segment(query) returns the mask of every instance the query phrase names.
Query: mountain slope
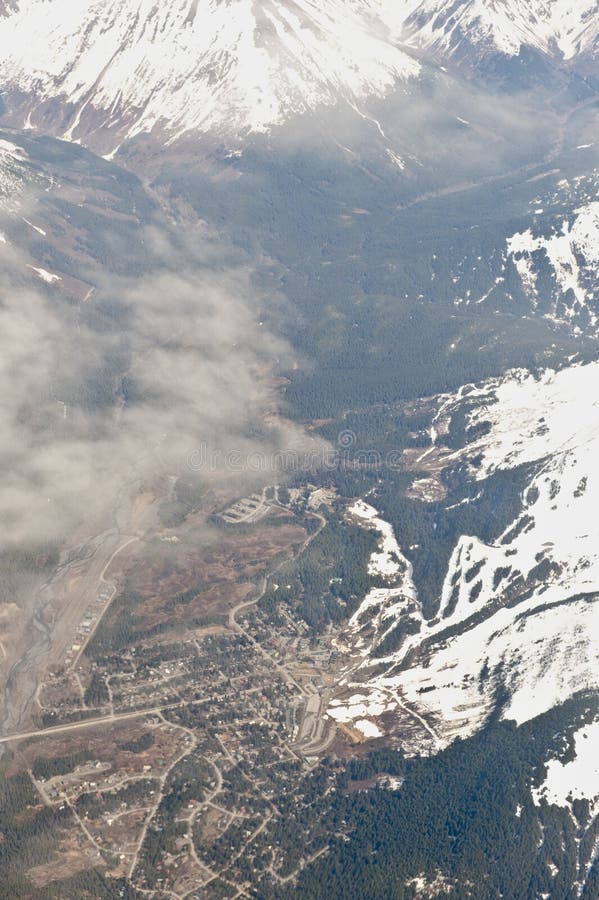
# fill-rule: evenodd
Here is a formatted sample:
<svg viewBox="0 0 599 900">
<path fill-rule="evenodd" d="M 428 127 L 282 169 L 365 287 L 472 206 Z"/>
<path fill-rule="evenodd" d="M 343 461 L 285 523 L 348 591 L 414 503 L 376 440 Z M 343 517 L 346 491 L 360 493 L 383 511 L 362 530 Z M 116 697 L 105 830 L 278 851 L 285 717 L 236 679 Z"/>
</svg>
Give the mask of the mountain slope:
<svg viewBox="0 0 599 900">
<path fill-rule="evenodd" d="M 160 5 L 151 0 L 93 0 L 73 6 L 70 0 L 19 0 L 18 8 L 0 19 L 0 43 L 5 83 L 20 93 L 33 94 L 42 107 L 27 117 L 27 125 L 44 125 L 44 116 L 56 115 L 48 106 L 56 97 L 64 103 L 64 138 L 80 139 L 98 130 L 113 135 L 111 144 L 161 126 L 171 139 L 191 129 L 237 135 L 248 130 L 261 131 L 289 116 L 344 97 L 351 101 L 370 93 L 384 93 L 398 80 L 417 75 L 419 65 L 385 38 L 385 29 L 368 4 L 355 0 L 330 0 L 324 5 L 308 0 L 254 4 L 251 0 L 218 1 L 178 0 Z"/>
<path fill-rule="evenodd" d="M 398 4 L 383 0 L 386 20 L 392 26 L 394 34 L 410 44 L 450 54 L 484 53 L 497 52 L 511 56 L 518 55 L 524 45 L 550 55 L 570 60 L 578 56 L 595 52 L 598 46 L 599 22 L 599 6 L 595 0 L 494 0 L 470 0 L 466 2 L 449 2 L 445 0 L 424 0 L 418 3 Z"/>
<path fill-rule="evenodd" d="M 566 701 L 579 691 L 594 690 L 599 652 L 597 636 L 599 585 L 598 532 L 596 514 L 599 487 L 595 470 L 599 438 L 598 363 L 546 373 L 541 379 L 519 372 L 475 390 L 472 385 L 442 407 L 444 417 L 466 407 L 469 433 L 484 434 L 450 457 L 448 465 L 469 465 L 476 496 L 461 503 L 476 502 L 495 472 L 530 471 L 517 515 L 494 541 L 465 533 L 457 539 L 446 570 L 438 613 L 427 621 L 416 606 L 410 569 L 400 565 L 386 588 L 373 589 L 350 621 L 346 638 L 350 652 L 359 654 L 360 662 L 349 667 L 341 694 L 333 703 L 329 713 L 340 722 L 375 723 L 381 733 L 395 730 L 405 717 L 420 724 L 411 740 L 412 749 L 440 748 L 457 736 L 469 736 L 499 710 L 504 718 L 524 722 Z M 385 655 L 380 652 L 395 630 L 401 637 L 399 649 Z M 364 518 L 369 511 L 354 507 L 353 513 Z M 402 561 L 398 547 L 392 558 Z"/>
</svg>

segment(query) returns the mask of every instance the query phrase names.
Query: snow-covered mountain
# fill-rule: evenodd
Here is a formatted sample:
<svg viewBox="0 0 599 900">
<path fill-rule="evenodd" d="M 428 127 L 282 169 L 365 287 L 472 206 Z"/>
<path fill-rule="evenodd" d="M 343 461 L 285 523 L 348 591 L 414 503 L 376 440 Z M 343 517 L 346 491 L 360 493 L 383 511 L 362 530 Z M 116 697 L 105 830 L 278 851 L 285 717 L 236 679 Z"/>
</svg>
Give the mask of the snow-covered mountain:
<svg viewBox="0 0 599 900">
<path fill-rule="evenodd" d="M 0 20 L 0 54 L 5 85 L 35 99 L 34 110 L 25 117 L 25 127 L 56 119 L 55 99 L 64 102 L 61 111 L 64 137 L 73 141 L 98 131 L 111 135 L 113 143 L 159 127 L 172 139 L 190 130 L 238 133 L 264 130 L 289 116 L 344 98 L 353 103 L 366 94 L 383 94 L 397 82 L 417 75 L 420 65 L 390 40 L 373 4 L 356 0 L 292 0 L 269 0 L 258 4 L 249 0 L 173 0 L 159 5 L 153 0 L 88 0 L 75 4 L 67 0 L 20 0 Z"/>
<path fill-rule="evenodd" d="M 415 57 L 430 51 L 438 59 L 492 53 L 517 54 L 522 46 L 531 46 L 552 57 L 569 60 L 595 52 L 599 31 L 599 7 L 595 0 L 492 0 L 476 0 L 457 4 L 448 0 L 285 0 L 169 0 L 168 4 L 145 0 L 11 0 L 0 5 L 0 51 L 3 96 L 10 125 L 32 127 L 112 153 L 125 140 L 155 130 L 163 144 L 190 132 L 237 138 L 249 132 L 263 132 L 295 115 L 340 102 L 356 105 L 363 97 L 383 95 L 419 76 L 422 67 Z"/>
<path fill-rule="evenodd" d="M 424 0 L 420 2 L 396 3 L 391 0 L 384 0 L 386 22 L 391 26 L 393 35 L 412 45 L 434 50 L 445 55 L 467 55 L 474 51 L 479 55 L 496 52 L 511 56 L 518 55 L 522 47 L 531 47 L 543 53 L 569 60 L 582 55 L 592 54 L 598 50 L 599 20 L 599 4 L 594 0 L 469 0 L 465 2 L 451 2 L 447 0 Z"/>
<path fill-rule="evenodd" d="M 527 373 L 515 373 L 476 389 L 471 386 L 442 406 L 442 416 L 454 415 L 466 402 L 470 429 L 482 436 L 447 457 L 447 466 L 469 461 L 473 483 L 481 493 L 492 474 L 529 467 L 532 472 L 521 498 L 519 514 L 493 542 L 468 533 L 457 538 L 443 582 L 438 614 L 428 621 L 422 616 L 411 571 L 388 524 L 378 518 L 375 509 L 360 503 L 349 512 L 381 531 L 388 565 L 372 562 L 379 574 L 388 577 L 390 586 L 372 589 L 348 624 L 343 650 L 353 656 L 339 694 L 330 707 L 330 715 L 373 736 L 400 728 L 405 742 L 407 729 L 412 731 L 413 750 L 439 749 L 457 736 L 466 737 L 482 726 L 493 712 L 522 723 L 560 704 L 579 691 L 595 689 L 599 650 L 599 529 L 596 512 L 599 496 L 596 462 L 599 451 L 598 363 L 547 372 L 540 380 Z M 399 648 L 385 655 L 379 651 L 395 630 L 400 637 Z"/>
</svg>

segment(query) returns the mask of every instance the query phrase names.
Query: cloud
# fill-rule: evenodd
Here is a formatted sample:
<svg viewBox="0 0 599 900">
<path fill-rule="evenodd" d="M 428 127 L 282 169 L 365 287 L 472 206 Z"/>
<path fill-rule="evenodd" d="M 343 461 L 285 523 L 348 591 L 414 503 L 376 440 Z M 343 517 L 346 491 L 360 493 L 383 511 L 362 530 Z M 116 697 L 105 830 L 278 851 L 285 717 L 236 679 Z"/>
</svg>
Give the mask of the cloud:
<svg viewBox="0 0 599 900">
<path fill-rule="evenodd" d="M 0 244 L 0 467 L 0 543 L 5 546 L 64 540 L 80 528 L 91 534 L 142 484 L 185 472 L 190 455 L 200 445 L 218 453 L 218 460 L 233 449 L 244 457 L 252 453 L 268 454 L 277 449 L 297 449 L 306 441 L 300 429 L 268 416 L 274 397 L 272 369 L 276 363 L 289 364 L 289 347 L 259 320 L 260 310 L 275 302 L 256 289 L 252 268 L 199 227 L 178 235 L 153 226 L 145 229 L 143 242 L 147 250 L 145 272 L 139 279 L 95 272 L 96 288 L 92 302 L 74 305 L 56 286 L 35 286 L 26 249 Z M 236 478 L 241 491 L 247 480 L 239 469 L 233 472 L 224 465 L 195 473 L 213 483 Z"/>
</svg>

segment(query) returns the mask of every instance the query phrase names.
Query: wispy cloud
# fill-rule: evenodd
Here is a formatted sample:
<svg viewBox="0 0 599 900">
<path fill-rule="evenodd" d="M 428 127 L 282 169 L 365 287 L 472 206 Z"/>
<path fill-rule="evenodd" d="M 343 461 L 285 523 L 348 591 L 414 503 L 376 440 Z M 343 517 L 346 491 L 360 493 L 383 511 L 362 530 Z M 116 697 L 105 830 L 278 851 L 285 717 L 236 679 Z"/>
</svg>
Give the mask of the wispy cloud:
<svg viewBox="0 0 599 900">
<path fill-rule="evenodd" d="M 101 273 L 92 302 L 77 305 L 66 300 L 58 288 L 35 286 L 26 250 L 0 244 L 0 467 L 0 543 L 5 546 L 44 540 L 63 541 L 76 526 L 102 520 L 111 510 L 117 496 L 134 484 L 184 471 L 190 453 L 201 444 L 223 451 L 233 447 L 243 454 L 300 446 L 305 440 L 300 429 L 265 416 L 273 402 L 272 367 L 277 360 L 288 363 L 289 347 L 259 320 L 260 311 L 270 302 L 255 286 L 252 269 L 198 227 L 178 237 L 154 226 L 143 235 L 147 253 L 144 275 L 136 279 Z M 203 473 L 209 479 L 232 478 L 232 471 Z"/>
</svg>

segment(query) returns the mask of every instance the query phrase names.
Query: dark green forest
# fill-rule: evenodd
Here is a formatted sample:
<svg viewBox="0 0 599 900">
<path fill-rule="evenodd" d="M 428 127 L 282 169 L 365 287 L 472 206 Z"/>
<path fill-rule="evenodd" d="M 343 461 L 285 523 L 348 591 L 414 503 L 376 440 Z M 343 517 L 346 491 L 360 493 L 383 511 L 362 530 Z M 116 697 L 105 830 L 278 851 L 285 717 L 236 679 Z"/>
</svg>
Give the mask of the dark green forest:
<svg viewBox="0 0 599 900">
<path fill-rule="evenodd" d="M 543 803 L 539 808 L 532 801 L 531 787 L 541 776 L 547 755 L 563 755 L 568 748 L 567 725 L 597 712 L 596 702 L 579 698 L 518 728 L 511 722 L 496 722 L 468 740 L 457 741 L 435 757 L 402 760 L 400 767 L 404 782 L 396 792 L 380 788 L 358 791 L 347 790 L 353 782 L 390 770 L 377 756 L 350 764 L 340 777 L 333 803 L 333 822 L 349 822 L 350 840 L 332 838 L 331 850 L 301 875 L 297 886 L 276 896 L 306 900 L 356 900 L 367 897 L 379 900 L 402 900 L 418 896 L 408 882 L 420 875 L 432 882 L 440 873 L 448 886 L 433 895 L 454 900 L 535 900 L 546 893 L 554 900 L 571 900 L 578 895 L 572 885 L 577 876 L 576 842 L 590 821 L 588 804 L 578 803 L 574 819 L 567 810 Z M 599 865 L 596 860 L 582 896 L 590 900 L 597 897 Z M 589 864 L 592 843 L 582 841 L 579 864 Z M 551 875 L 550 863 L 557 871 Z"/>
</svg>

